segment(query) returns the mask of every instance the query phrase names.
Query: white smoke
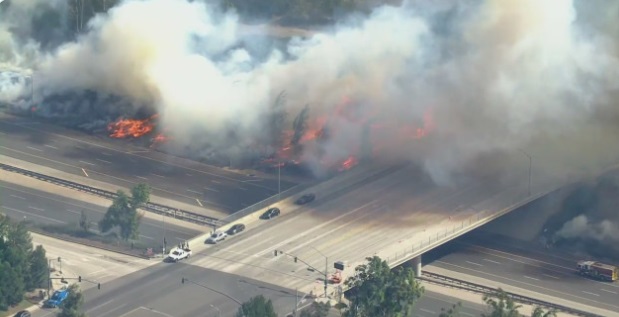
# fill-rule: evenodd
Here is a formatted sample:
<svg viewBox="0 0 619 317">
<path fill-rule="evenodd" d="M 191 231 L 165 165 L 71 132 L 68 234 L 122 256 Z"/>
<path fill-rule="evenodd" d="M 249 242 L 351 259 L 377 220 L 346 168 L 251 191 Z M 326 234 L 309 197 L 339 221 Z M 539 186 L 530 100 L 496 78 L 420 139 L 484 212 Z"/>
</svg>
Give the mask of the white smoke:
<svg viewBox="0 0 619 317">
<path fill-rule="evenodd" d="M 604 242 L 619 242 L 619 225 L 608 220 L 604 220 L 600 222 L 592 222 L 584 215 L 580 215 L 565 223 L 560 230 L 555 233 L 555 236 L 559 238 L 570 239 L 592 239 Z"/>
<path fill-rule="evenodd" d="M 222 12 L 206 2 L 178 0 L 130 0 L 91 20 L 86 34 L 37 60 L 38 93 L 44 96 L 72 91 L 91 90 L 125 97 L 139 105 L 150 104 L 161 114 L 164 130 L 173 131 L 176 143 L 229 143 L 228 132 L 233 131 L 239 147 L 246 147 L 268 127 L 265 116 L 277 94 L 285 90 L 288 98 L 287 109 L 291 120 L 305 104 L 309 104 L 311 117 L 327 116 L 338 129 L 324 148 L 339 158 L 346 158 L 359 141 L 361 126 L 354 119 L 334 114 L 334 108 L 345 96 L 357 103 L 360 116 L 371 116 L 376 123 L 393 128 L 374 141 L 381 146 L 381 156 L 416 159 L 438 180 L 448 181 L 451 174 L 484 155 L 521 148 L 533 149 L 537 165 L 544 161 L 567 168 L 604 165 L 617 158 L 617 107 L 614 102 L 619 82 L 619 9 L 615 2 L 591 1 L 520 0 L 464 2 L 409 1 L 398 7 L 380 7 L 364 18 L 351 18 L 309 38 L 298 38 L 289 42 L 284 50 L 271 49 L 267 56 L 256 56 L 239 34 L 239 18 L 232 12 Z M 396 136 L 402 127 L 420 128 L 429 111 L 432 115 L 432 129 L 424 140 Z M 13 52 L 21 52 L 26 45 L 12 41 Z M 16 57 L 10 63 L 20 63 Z"/>
</svg>

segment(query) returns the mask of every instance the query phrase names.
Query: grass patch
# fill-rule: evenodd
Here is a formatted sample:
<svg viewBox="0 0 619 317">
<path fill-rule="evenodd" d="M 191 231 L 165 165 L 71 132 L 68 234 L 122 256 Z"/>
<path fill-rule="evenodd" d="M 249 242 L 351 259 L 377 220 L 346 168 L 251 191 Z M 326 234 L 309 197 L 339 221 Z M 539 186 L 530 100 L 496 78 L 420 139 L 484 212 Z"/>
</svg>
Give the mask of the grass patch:
<svg viewBox="0 0 619 317">
<path fill-rule="evenodd" d="M 137 255 L 144 255 L 147 248 L 154 248 L 158 246 L 152 246 L 146 245 L 139 241 L 125 241 L 118 236 L 114 231 L 106 234 L 100 234 L 91 230 L 85 231 L 76 224 L 51 225 L 47 224 L 39 224 L 31 223 L 30 228 L 32 231 L 50 235 L 57 237 L 61 239 L 89 245 L 96 247 L 130 253 Z"/>
</svg>

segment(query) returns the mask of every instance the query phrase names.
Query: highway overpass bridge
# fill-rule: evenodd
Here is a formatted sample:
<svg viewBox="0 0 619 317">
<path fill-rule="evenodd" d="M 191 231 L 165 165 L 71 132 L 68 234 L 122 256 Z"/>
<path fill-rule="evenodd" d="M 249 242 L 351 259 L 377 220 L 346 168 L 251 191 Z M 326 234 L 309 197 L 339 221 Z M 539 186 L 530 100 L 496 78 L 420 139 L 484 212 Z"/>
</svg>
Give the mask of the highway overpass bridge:
<svg viewBox="0 0 619 317">
<path fill-rule="evenodd" d="M 280 217 L 267 221 L 257 219 L 264 209 L 248 208 L 244 217 L 237 217 L 231 224 L 241 222 L 247 225 L 247 231 L 215 246 L 203 246 L 204 236 L 193 239 L 192 243 L 203 256 L 193 264 L 273 283 L 287 288 L 323 294 L 323 273 L 334 274 L 333 262 L 345 262 L 344 275 L 354 273 L 354 266 L 365 262 L 366 257 L 376 255 L 384 259 L 393 267 L 412 260 L 420 271 L 420 256 L 425 252 L 489 222 L 574 180 L 566 177 L 541 177 L 542 171 L 533 169 L 530 187 L 528 182 L 529 164 L 523 164 L 513 175 L 521 175 L 510 182 L 474 181 L 452 186 L 438 186 L 412 165 L 383 168 L 367 166 L 356 169 L 297 194 L 278 203 L 283 213 Z M 292 200 L 309 191 L 316 194 L 317 200 L 305 206 L 295 206 Z M 283 255 L 275 256 L 274 250 L 283 251 Z M 338 288 L 329 286 L 329 294 Z M 308 265 L 316 269 L 308 272 Z M 294 262 L 294 256 L 302 261 Z"/>
</svg>

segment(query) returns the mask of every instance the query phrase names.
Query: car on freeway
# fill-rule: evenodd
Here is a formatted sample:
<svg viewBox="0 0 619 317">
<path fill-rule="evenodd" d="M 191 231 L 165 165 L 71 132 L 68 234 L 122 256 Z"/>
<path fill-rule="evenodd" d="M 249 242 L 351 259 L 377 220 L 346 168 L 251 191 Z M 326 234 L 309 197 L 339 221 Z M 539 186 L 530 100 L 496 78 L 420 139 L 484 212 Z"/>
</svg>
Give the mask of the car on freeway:
<svg viewBox="0 0 619 317">
<path fill-rule="evenodd" d="M 280 209 L 276 207 L 271 207 L 260 216 L 260 219 L 268 220 L 280 215 Z"/>
<path fill-rule="evenodd" d="M 210 237 L 206 240 L 206 243 L 211 244 L 215 244 L 221 241 L 226 240 L 224 239 L 228 236 L 227 235 L 225 232 L 217 231 L 213 233 L 212 233 Z"/>
<path fill-rule="evenodd" d="M 313 201 L 316 198 L 315 194 L 305 194 L 295 201 L 296 204 L 299 205 L 303 205 Z"/>
<path fill-rule="evenodd" d="M 181 260 L 189 258 L 192 254 L 192 251 L 188 248 L 182 248 L 176 247 L 172 249 L 171 249 L 168 255 L 167 260 L 167 261 L 172 262 L 177 262 Z"/>
<path fill-rule="evenodd" d="M 245 225 L 243 224 L 235 224 L 229 228 L 226 232 L 229 235 L 233 235 L 241 232 L 245 230 Z"/>
<path fill-rule="evenodd" d="M 22 310 L 24 311 L 21 311 L 15 314 L 14 317 L 31 317 L 31 313 L 28 311 Z"/>
</svg>

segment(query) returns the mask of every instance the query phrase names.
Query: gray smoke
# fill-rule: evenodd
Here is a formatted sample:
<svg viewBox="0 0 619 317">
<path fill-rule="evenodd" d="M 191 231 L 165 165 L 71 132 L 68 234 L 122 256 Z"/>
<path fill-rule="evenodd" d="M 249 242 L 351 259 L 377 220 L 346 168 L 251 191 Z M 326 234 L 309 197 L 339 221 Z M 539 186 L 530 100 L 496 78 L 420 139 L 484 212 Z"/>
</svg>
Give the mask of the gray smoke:
<svg viewBox="0 0 619 317">
<path fill-rule="evenodd" d="M 586 215 L 580 215 L 565 223 L 561 229 L 555 233 L 557 238 L 570 239 L 593 239 L 602 242 L 613 242 L 611 243 L 619 242 L 619 226 L 609 220 L 604 220 L 597 222 L 590 221 Z"/>
<path fill-rule="evenodd" d="M 619 2 L 611 1 L 508 0 L 504 1 L 409 1 L 397 7 L 384 6 L 363 17 L 355 15 L 308 38 L 294 38 L 281 50 L 254 41 L 250 45 L 239 33 L 239 17 L 233 12 L 223 12 L 208 2 L 176 0 L 124 1 L 105 15 L 96 16 L 89 23 L 86 34 L 49 52 L 25 53 L 37 43 L 18 37 L 0 15 L 0 55 L 6 64 L 35 69 L 37 95 L 43 97 L 78 91 L 94 91 L 99 94 L 118 96 L 133 105 L 135 112 L 146 105 L 161 114 L 161 128 L 174 136 L 175 146 L 200 148 L 200 142 L 235 153 L 254 148 L 254 140 L 267 132 L 269 110 L 278 93 L 286 90 L 289 122 L 308 103 L 312 121 L 325 116 L 334 128 L 324 147 L 333 160 L 344 159 L 357 150 L 365 121 L 357 118 L 369 118 L 378 127 L 371 137 L 380 157 L 388 159 L 412 159 L 423 165 L 436 181 L 447 182 L 464 169 L 492 167 L 504 171 L 513 164 L 522 165 L 522 159 L 505 154 L 525 148 L 548 173 L 599 168 L 617 160 L 619 151 L 617 101 L 619 80 Z M 0 83 L 0 99 L 15 99 L 21 82 Z M 352 103 L 343 114 L 335 111 L 346 97 Z M 474 164 L 493 156 L 494 164 Z M 88 103 L 88 109 L 110 103 Z M 421 128 L 425 137 L 411 136 Z M 321 156 L 309 154 L 305 156 L 319 160 Z"/>
</svg>

